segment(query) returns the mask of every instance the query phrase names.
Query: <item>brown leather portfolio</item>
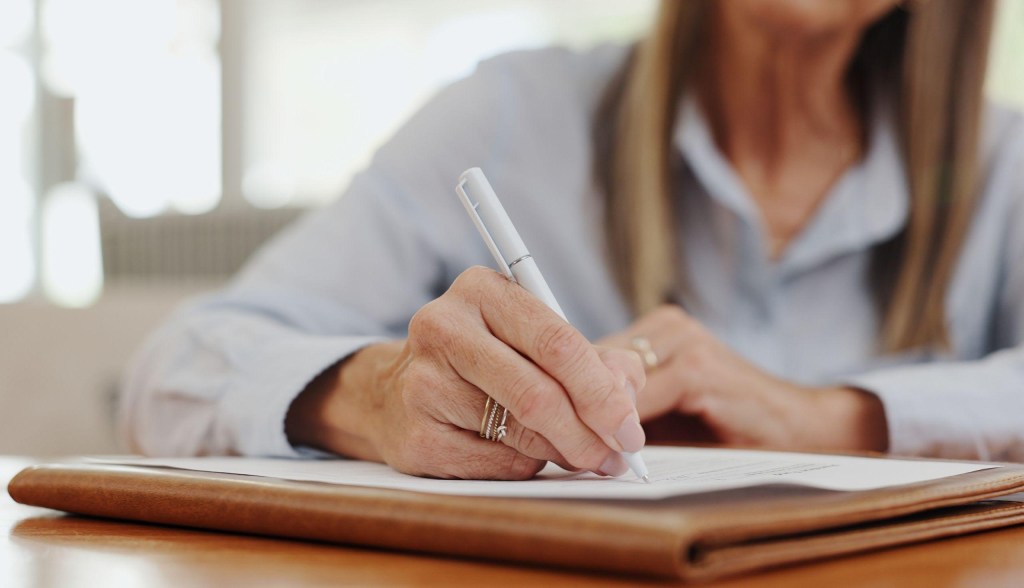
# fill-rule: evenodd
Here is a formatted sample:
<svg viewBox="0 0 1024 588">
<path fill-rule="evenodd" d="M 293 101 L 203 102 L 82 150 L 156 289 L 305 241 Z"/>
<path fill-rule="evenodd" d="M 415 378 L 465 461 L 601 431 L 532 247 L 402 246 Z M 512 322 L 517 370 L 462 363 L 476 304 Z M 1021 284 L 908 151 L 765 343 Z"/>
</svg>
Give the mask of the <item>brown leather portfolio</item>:
<svg viewBox="0 0 1024 588">
<path fill-rule="evenodd" d="M 1024 522 L 1024 502 L 993 499 L 1024 490 L 1024 466 L 1000 467 L 914 484 L 851 493 L 792 486 L 762 486 L 644 501 L 616 501 L 465 497 L 149 467 L 72 463 L 35 466 L 19 473 L 9 485 L 9 494 L 20 503 L 94 516 L 198 528 L 541 565 L 701 580 L 787 564 L 980 531 Z"/>
</svg>

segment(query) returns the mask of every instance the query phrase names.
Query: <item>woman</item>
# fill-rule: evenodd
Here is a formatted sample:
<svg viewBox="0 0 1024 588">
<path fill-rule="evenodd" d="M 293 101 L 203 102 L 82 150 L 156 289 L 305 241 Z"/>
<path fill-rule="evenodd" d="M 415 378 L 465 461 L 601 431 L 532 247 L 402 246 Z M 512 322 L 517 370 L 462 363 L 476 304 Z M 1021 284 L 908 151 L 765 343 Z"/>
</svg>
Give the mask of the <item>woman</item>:
<svg viewBox="0 0 1024 588">
<path fill-rule="evenodd" d="M 1024 236 L 1024 127 L 1018 116 L 981 104 L 992 2 L 971 0 L 933 0 L 898 6 L 893 0 L 665 1 L 649 38 L 632 51 L 607 47 L 582 55 L 554 50 L 508 55 L 483 64 L 474 75 L 442 92 L 388 143 L 336 204 L 307 218 L 266 248 L 228 290 L 184 309 L 151 340 L 129 374 L 122 416 L 134 445 L 144 453 L 294 455 L 304 448 L 387 463 L 410 474 L 444 477 L 519 479 L 531 477 L 547 461 L 612 476 L 627 470 L 618 452 L 637 450 L 646 442 L 641 420 L 663 435 L 691 437 L 699 431 L 725 443 L 796 449 L 876 450 L 961 458 L 1024 459 Z M 484 267 L 490 258 L 452 192 L 461 170 L 483 167 L 566 311 L 572 327 L 516 285 Z M 510 410 L 506 433 L 497 444 L 478 435 L 488 398 Z"/>
</svg>

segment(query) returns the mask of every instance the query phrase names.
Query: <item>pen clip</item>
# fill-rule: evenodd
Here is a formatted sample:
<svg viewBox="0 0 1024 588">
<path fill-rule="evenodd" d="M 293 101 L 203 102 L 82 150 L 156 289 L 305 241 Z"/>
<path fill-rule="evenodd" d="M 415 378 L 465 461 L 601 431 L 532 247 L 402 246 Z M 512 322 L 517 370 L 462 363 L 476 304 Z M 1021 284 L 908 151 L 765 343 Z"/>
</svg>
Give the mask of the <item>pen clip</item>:
<svg viewBox="0 0 1024 588">
<path fill-rule="evenodd" d="M 516 282 L 515 278 L 511 271 L 510 267 L 506 261 L 479 214 L 476 208 L 480 205 L 479 201 L 474 203 L 465 189 L 466 180 L 462 179 L 456 186 L 456 191 L 459 196 L 471 219 L 494 258 L 500 271 L 510 280 Z"/>
</svg>

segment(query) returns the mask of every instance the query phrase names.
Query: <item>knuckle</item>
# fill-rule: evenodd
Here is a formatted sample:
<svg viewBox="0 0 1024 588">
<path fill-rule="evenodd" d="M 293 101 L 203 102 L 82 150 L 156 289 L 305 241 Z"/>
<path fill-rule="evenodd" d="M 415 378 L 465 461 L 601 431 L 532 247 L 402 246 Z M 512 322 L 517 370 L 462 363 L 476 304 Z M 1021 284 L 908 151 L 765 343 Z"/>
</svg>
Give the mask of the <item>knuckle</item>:
<svg viewBox="0 0 1024 588">
<path fill-rule="evenodd" d="M 530 479 L 542 469 L 544 464 L 542 461 L 531 458 L 519 452 L 513 452 L 507 470 L 508 477 L 512 480 L 523 480 Z"/>
<path fill-rule="evenodd" d="M 596 385 L 585 402 L 577 402 L 576 408 L 592 422 L 595 415 L 600 422 L 607 420 L 605 417 L 609 416 L 607 408 L 611 404 L 618 402 L 616 393 L 620 389 L 613 376 L 609 373 L 609 377 Z"/>
<path fill-rule="evenodd" d="M 461 274 L 471 281 L 478 282 L 488 280 L 493 276 L 494 272 L 488 268 L 478 265 L 470 267 Z"/>
<path fill-rule="evenodd" d="M 442 379 L 435 368 L 422 361 L 413 361 L 405 370 L 403 381 L 402 395 L 403 401 L 407 404 L 419 405 L 422 397 L 443 388 Z"/>
<path fill-rule="evenodd" d="M 522 452 L 528 452 L 527 447 L 529 443 L 528 434 L 528 429 L 517 422 L 511 421 L 509 424 L 506 437 L 504 439 L 504 443 Z"/>
<path fill-rule="evenodd" d="M 673 326 L 678 329 L 688 327 L 693 321 L 687 313 L 680 307 L 674 304 L 667 304 L 660 309 L 660 319 L 666 323 Z"/>
<path fill-rule="evenodd" d="M 425 354 L 447 351 L 455 348 L 462 339 L 460 336 L 459 317 L 451 305 L 447 304 L 440 300 L 435 300 L 422 308 L 412 316 L 408 330 L 408 341 L 414 352 Z"/>
<path fill-rule="evenodd" d="M 573 398 L 574 407 L 579 416 L 593 429 L 603 432 L 613 432 L 604 430 L 613 424 L 617 425 L 625 415 L 618 415 L 622 410 L 631 410 L 633 404 L 627 398 L 624 390 L 620 385 L 620 376 L 609 370 L 606 377 L 593 378 L 589 386 L 585 396 L 578 396 Z"/>
<path fill-rule="evenodd" d="M 484 288 L 490 287 L 493 282 L 495 275 L 494 271 L 482 266 L 473 266 L 462 272 L 456 279 L 452 286 L 452 290 L 458 293 L 463 293 L 474 292 Z"/>
<path fill-rule="evenodd" d="M 609 450 L 602 441 L 595 436 L 589 436 L 581 439 L 570 447 L 568 451 L 562 451 L 563 456 L 574 466 L 592 470 L 599 468 L 603 462 Z"/>
<path fill-rule="evenodd" d="M 686 313 L 682 310 L 680 306 L 673 304 L 663 304 L 655 309 L 654 314 L 660 319 L 666 321 L 679 321 L 687 318 Z"/>
<path fill-rule="evenodd" d="M 517 419 L 521 423 L 534 427 L 550 418 L 554 408 L 554 400 L 560 392 L 555 385 L 548 382 L 543 379 L 525 375 L 516 380 L 509 389 L 509 398 L 507 407 Z"/>
<path fill-rule="evenodd" d="M 465 270 L 456 277 L 449 289 L 450 292 L 459 292 L 471 287 L 474 282 L 478 281 L 480 266 L 474 266 Z"/>
<path fill-rule="evenodd" d="M 681 306 L 674 304 L 665 304 L 666 311 L 670 316 L 678 320 L 689 320 L 690 318 L 689 314 L 684 311 Z"/>
<path fill-rule="evenodd" d="M 452 300 L 459 304 L 470 313 L 481 313 L 484 308 L 491 307 L 503 308 L 506 304 L 502 303 L 507 294 L 509 283 L 504 277 L 493 270 L 480 266 L 474 266 L 464 271 L 455 281 L 452 286 L 442 299 Z"/>
<path fill-rule="evenodd" d="M 540 330 L 537 339 L 537 349 L 538 353 L 556 363 L 566 363 L 575 361 L 580 355 L 583 348 L 581 339 L 576 330 L 567 323 L 559 321 L 546 326 Z"/>
<path fill-rule="evenodd" d="M 418 343 L 425 343 L 434 341 L 438 335 L 444 331 L 445 321 L 440 317 L 443 313 L 437 300 L 427 304 L 421 308 L 412 316 L 408 328 L 409 339 Z"/>
<path fill-rule="evenodd" d="M 538 457 L 544 448 L 541 438 L 538 434 L 520 425 L 510 428 L 510 445 L 521 453 L 529 456 Z"/>
</svg>

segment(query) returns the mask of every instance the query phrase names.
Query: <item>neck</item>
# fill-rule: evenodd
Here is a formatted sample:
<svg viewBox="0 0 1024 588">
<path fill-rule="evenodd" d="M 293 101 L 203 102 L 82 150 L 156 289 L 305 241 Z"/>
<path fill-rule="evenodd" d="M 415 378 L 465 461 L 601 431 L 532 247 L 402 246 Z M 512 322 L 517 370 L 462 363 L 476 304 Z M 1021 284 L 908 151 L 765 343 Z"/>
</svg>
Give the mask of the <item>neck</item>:
<svg viewBox="0 0 1024 588">
<path fill-rule="evenodd" d="M 845 144 L 842 149 L 828 150 L 845 158 L 847 166 L 861 150 L 862 136 L 858 110 L 849 87 L 849 66 L 860 40 L 860 30 L 826 35 L 790 35 L 762 29 L 722 8 L 716 16 L 702 62 L 704 66 L 696 78 L 697 93 L 721 150 L 735 164 L 756 162 L 754 174 L 768 179 L 786 161 L 800 158 L 810 150 Z"/>
</svg>

